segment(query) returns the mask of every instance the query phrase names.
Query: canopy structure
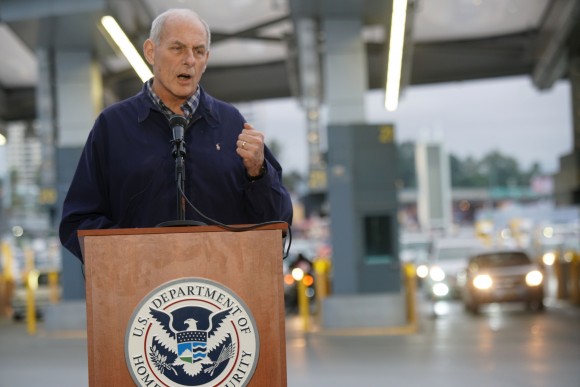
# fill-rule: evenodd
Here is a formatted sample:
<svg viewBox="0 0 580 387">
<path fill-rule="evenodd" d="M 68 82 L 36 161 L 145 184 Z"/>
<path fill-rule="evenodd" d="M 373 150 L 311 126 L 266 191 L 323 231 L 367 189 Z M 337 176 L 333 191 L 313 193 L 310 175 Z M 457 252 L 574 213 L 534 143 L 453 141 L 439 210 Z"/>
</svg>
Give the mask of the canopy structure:
<svg viewBox="0 0 580 387">
<path fill-rule="evenodd" d="M 0 121 L 33 119 L 36 114 L 35 88 L 38 83 L 38 50 L 65 45 L 90 45 L 104 80 L 105 95 L 112 101 L 132 95 L 140 88 L 141 82 L 124 57 L 109 44 L 97 24 L 102 15 L 113 15 L 139 52 L 148 34 L 152 19 L 167 8 L 191 8 L 198 12 L 209 24 L 212 30 L 212 42 L 210 64 L 202 82 L 216 97 L 233 102 L 283 97 L 297 97 L 301 95 L 298 64 L 300 52 L 296 47 L 296 26 L 299 19 L 310 18 L 318 27 L 324 18 L 347 13 L 358 14 L 363 22 L 362 38 L 366 46 L 369 89 L 384 88 L 386 76 L 387 38 L 391 22 L 392 0 L 61 0 L 5 0 L 0 3 L 0 44 L 4 53 L 0 66 Z M 580 0 L 408 0 L 406 40 L 402 84 L 403 88 L 413 85 L 528 74 L 539 89 L 549 88 L 558 79 L 568 76 L 568 60 L 580 53 Z M 318 28 L 316 49 L 319 55 L 324 55 L 324 32 Z M 95 23 L 94 32 L 79 33 L 89 23 Z"/>
</svg>

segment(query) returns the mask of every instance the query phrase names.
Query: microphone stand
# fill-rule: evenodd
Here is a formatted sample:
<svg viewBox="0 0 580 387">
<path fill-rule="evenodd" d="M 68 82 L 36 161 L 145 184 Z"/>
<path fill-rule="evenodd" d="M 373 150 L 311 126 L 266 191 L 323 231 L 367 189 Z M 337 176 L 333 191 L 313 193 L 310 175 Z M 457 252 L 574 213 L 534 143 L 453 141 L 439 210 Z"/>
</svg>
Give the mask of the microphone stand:
<svg viewBox="0 0 580 387">
<path fill-rule="evenodd" d="M 186 202 L 184 194 L 185 184 L 185 154 L 186 156 L 185 142 L 183 139 L 183 135 L 179 136 L 174 136 L 174 138 L 171 142 L 173 145 L 172 154 L 175 160 L 175 176 L 177 191 L 177 210 L 178 220 L 163 222 L 157 225 L 157 227 L 168 227 L 191 226 L 207 225 L 205 223 L 193 220 L 186 220 L 185 218 Z M 180 133 L 184 133 L 182 129 Z"/>
</svg>

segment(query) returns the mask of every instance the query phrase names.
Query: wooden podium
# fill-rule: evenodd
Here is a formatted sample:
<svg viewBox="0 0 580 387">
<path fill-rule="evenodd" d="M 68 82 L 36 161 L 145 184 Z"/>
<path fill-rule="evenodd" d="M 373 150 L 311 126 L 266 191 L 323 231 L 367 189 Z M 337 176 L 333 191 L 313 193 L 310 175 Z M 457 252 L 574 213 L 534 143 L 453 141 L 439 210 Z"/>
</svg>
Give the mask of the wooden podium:
<svg viewBox="0 0 580 387">
<path fill-rule="evenodd" d="M 287 386 L 286 363 L 284 295 L 282 273 L 283 231 L 287 229 L 286 223 L 259 227 L 253 231 L 233 232 L 214 226 L 129 229 L 86 230 L 79 231 L 85 264 L 89 376 L 89 385 L 94 387 L 142 385 L 159 386 L 181 385 L 162 379 L 180 374 L 186 377 L 209 377 L 209 365 L 226 367 L 219 379 L 208 382 L 182 385 L 258 386 Z M 192 359 L 176 350 L 178 343 L 161 345 L 163 333 L 153 334 L 152 327 L 163 324 L 162 316 L 170 317 L 174 328 L 164 330 L 178 341 L 187 341 L 186 325 L 176 328 L 177 313 L 174 307 L 199 300 L 202 293 L 213 296 L 212 300 L 202 300 L 212 314 L 205 318 L 206 325 L 194 332 L 207 338 L 207 352 L 203 369 L 192 370 Z M 233 342 L 227 349 L 223 343 L 221 350 L 230 349 L 229 361 L 220 352 L 220 359 L 210 355 L 211 328 L 215 329 L 225 327 L 233 333 L 226 336 Z M 237 305 L 247 306 L 259 336 L 256 354 L 242 348 L 234 339 L 250 331 L 249 318 L 245 318 Z M 133 336 L 147 338 L 150 343 L 141 345 L 147 353 L 141 356 L 127 354 Z M 170 358 L 174 352 L 177 357 L 171 361 L 159 353 L 148 353 L 147 348 L 166 351 Z M 204 282 L 221 284 L 223 288 L 206 287 Z M 253 376 L 244 382 L 242 378 L 252 371 L 247 367 L 253 367 Z M 199 287 L 186 282 L 190 279 L 202 281 Z M 189 306 L 178 311 L 203 310 Z M 228 317 L 222 323 L 216 319 L 225 313 Z M 172 287 L 164 290 L 163 285 L 173 283 Z M 157 377 L 155 367 L 164 375 Z M 253 366 L 247 366 L 255 355 Z"/>
</svg>

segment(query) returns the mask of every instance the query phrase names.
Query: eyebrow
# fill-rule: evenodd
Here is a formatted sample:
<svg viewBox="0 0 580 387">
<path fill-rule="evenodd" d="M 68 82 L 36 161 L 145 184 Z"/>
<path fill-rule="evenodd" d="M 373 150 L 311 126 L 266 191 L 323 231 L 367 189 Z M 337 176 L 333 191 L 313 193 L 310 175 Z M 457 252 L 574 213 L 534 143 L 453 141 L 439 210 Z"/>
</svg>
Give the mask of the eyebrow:
<svg viewBox="0 0 580 387">
<path fill-rule="evenodd" d="M 188 45 L 179 40 L 176 40 L 169 42 L 169 45 L 176 45 L 185 46 L 187 47 Z M 192 47 L 195 48 L 206 48 L 206 44 L 204 43 L 200 44 Z"/>
</svg>

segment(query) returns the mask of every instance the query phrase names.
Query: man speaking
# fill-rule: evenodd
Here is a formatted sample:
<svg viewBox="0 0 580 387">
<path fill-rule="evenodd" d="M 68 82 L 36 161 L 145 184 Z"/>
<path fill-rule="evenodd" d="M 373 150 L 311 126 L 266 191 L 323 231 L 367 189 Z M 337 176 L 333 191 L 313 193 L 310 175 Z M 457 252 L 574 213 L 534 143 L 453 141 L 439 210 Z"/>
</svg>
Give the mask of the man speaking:
<svg viewBox="0 0 580 387">
<path fill-rule="evenodd" d="M 59 232 L 62 244 L 82 261 L 83 260 L 76 230 L 92 229 L 152 227 L 177 218 L 176 206 L 177 194 L 175 176 L 175 163 L 171 147 L 174 136 L 169 120 L 177 114 L 184 118 L 183 142 L 186 147 L 184 196 L 206 217 L 227 224 L 247 224 L 281 220 L 292 224 L 292 206 L 289 194 L 282 183 L 282 167 L 264 144 L 264 135 L 247 122 L 236 108 L 209 95 L 199 84 L 209 59 L 211 35 L 207 23 L 194 12 L 186 9 L 170 9 L 157 17 L 152 23 L 150 35 L 143 45 L 144 56 L 152 67 L 154 75 L 135 96 L 107 107 L 97 118 L 89 135 L 65 200 Z M 185 211 L 185 219 L 207 222 L 188 205 Z"/>
</svg>

